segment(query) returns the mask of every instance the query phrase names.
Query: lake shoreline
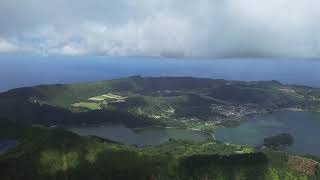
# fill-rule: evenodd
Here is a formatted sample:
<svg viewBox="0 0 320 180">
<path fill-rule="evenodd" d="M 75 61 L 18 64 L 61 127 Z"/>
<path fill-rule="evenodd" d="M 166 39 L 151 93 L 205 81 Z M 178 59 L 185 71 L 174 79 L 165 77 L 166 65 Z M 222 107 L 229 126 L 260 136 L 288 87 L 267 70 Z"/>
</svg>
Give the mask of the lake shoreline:
<svg viewBox="0 0 320 180">
<path fill-rule="evenodd" d="M 170 139 L 181 139 L 199 142 L 204 141 L 213 140 L 214 135 L 210 133 L 194 129 L 186 128 L 173 127 L 153 126 L 144 127 L 136 128 L 129 128 L 122 124 L 112 124 L 109 123 L 105 124 L 94 126 L 74 126 L 65 129 L 81 136 L 95 136 L 104 139 L 113 141 L 118 142 L 122 144 L 133 145 L 141 147 L 146 146 L 156 146 L 166 142 Z"/>
<path fill-rule="evenodd" d="M 248 117 L 237 126 L 233 127 L 229 127 L 217 128 L 214 133 L 216 138 L 221 141 L 236 144 L 253 147 L 259 146 L 263 141 L 264 138 L 268 137 L 273 136 L 280 133 L 289 133 L 294 136 L 295 140 L 294 144 L 286 149 L 285 151 L 298 154 L 311 154 L 320 157 L 320 144 L 312 138 L 319 133 L 318 129 L 320 128 L 320 113 L 313 111 L 302 111 L 295 109 L 284 109 L 280 111 L 275 111 L 272 113 L 262 114 L 255 116 Z"/>
</svg>

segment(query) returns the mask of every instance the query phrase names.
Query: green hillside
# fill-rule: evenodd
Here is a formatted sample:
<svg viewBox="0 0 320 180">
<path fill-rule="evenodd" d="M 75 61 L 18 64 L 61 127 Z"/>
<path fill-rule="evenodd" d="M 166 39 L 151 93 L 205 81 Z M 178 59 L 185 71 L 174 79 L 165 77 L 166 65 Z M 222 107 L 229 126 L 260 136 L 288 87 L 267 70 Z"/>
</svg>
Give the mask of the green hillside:
<svg viewBox="0 0 320 180">
<path fill-rule="evenodd" d="M 303 158 L 296 159 L 295 164 L 290 163 L 290 156 L 284 153 L 276 152 L 257 152 L 253 149 L 240 146 L 224 144 L 220 142 L 207 142 L 199 143 L 184 141 L 177 141 L 173 140 L 167 143 L 157 147 L 151 147 L 139 148 L 118 144 L 116 144 L 93 137 L 81 137 L 75 134 L 59 129 L 51 128 L 22 126 L 2 119 L 0 139 L 14 139 L 18 141 L 18 146 L 8 151 L 7 153 L 0 155 L 0 179 L 7 180 L 23 179 L 27 180 L 48 179 L 70 180 L 91 179 L 117 179 L 157 180 L 186 179 L 193 180 L 212 179 L 219 180 L 248 179 L 256 180 L 259 179 L 279 179 L 283 180 L 304 179 L 319 179 L 319 171 L 318 164 L 307 170 L 296 168 L 294 165 L 311 160 Z"/>
<path fill-rule="evenodd" d="M 283 85 L 275 81 L 253 82 L 246 82 L 206 79 L 186 77 L 147 77 L 133 76 L 133 77 L 97 82 L 60 85 L 45 85 L 11 90 L 0 94 L 0 117 L 6 118 L 28 124 L 59 125 L 108 122 L 117 123 L 122 123 L 130 127 L 137 127 L 153 125 L 174 126 L 180 126 L 184 127 L 192 126 L 197 122 L 206 122 L 206 124 L 227 123 L 230 121 L 238 120 L 249 114 L 270 112 L 287 108 L 291 108 L 318 111 L 320 107 L 320 90 L 315 88 L 300 86 L 295 86 Z"/>
</svg>

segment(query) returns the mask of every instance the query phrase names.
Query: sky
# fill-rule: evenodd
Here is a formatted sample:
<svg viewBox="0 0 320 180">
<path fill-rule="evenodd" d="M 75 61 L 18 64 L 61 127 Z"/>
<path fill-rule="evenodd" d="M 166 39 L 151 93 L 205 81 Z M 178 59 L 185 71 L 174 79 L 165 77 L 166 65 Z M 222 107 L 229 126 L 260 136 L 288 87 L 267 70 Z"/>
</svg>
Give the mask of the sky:
<svg viewBox="0 0 320 180">
<path fill-rule="evenodd" d="M 199 57 L 211 58 L 234 57 L 290 57 L 299 58 L 303 57 L 316 58 L 320 57 L 320 0 L 196 0 L 70 0 L 0 0 L 0 54 L 34 54 L 44 56 L 84 56 L 88 55 L 99 56 L 136 56 Z"/>
</svg>

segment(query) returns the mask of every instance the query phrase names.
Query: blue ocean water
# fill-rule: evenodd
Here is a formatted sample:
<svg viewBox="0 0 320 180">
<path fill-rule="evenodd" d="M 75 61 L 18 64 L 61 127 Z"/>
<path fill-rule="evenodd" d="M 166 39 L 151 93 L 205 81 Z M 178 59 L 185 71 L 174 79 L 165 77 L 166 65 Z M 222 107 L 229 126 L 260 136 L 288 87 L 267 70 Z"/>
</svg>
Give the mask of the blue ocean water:
<svg viewBox="0 0 320 180">
<path fill-rule="evenodd" d="M 0 154 L 4 153 L 10 149 L 15 147 L 16 145 L 17 147 L 18 142 L 14 140 L 0 140 Z"/>
<path fill-rule="evenodd" d="M 251 81 L 258 80 L 277 80 L 286 84 L 294 84 L 320 87 L 320 60 L 288 59 L 261 58 L 221 59 L 181 59 L 163 58 L 141 57 L 42 57 L 38 56 L 8 55 L 0 55 L 0 91 L 5 91 L 14 88 L 44 84 L 68 83 L 90 81 L 104 80 L 135 75 L 150 76 L 185 76 L 202 77 L 222 79 Z"/>
</svg>

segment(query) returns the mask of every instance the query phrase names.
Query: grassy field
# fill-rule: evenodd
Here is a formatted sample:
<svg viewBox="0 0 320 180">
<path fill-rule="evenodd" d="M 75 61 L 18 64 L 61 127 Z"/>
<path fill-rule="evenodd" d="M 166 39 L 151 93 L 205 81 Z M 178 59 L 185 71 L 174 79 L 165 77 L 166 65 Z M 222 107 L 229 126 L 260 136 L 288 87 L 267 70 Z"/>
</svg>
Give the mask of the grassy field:
<svg viewBox="0 0 320 180">
<path fill-rule="evenodd" d="M 124 97 L 117 95 L 109 93 L 107 94 L 101 95 L 88 98 L 88 100 L 86 101 L 75 103 L 71 104 L 72 107 L 77 108 L 78 111 L 80 111 L 84 109 L 89 110 L 100 110 L 107 107 L 109 103 L 121 103 L 126 101 L 124 100 L 128 97 Z"/>
<path fill-rule="evenodd" d="M 91 110 L 98 110 L 102 109 L 101 106 L 101 104 L 100 103 L 90 102 L 79 102 L 81 103 L 76 103 L 72 104 L 73 107 L 82 108 L 88 109 Z"/>
</svg>

